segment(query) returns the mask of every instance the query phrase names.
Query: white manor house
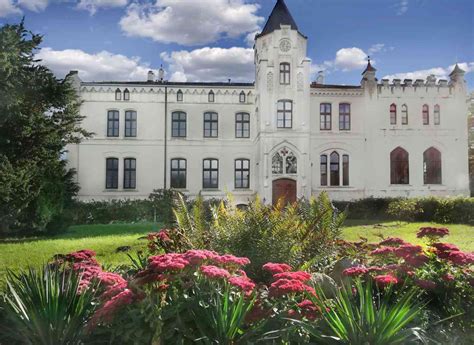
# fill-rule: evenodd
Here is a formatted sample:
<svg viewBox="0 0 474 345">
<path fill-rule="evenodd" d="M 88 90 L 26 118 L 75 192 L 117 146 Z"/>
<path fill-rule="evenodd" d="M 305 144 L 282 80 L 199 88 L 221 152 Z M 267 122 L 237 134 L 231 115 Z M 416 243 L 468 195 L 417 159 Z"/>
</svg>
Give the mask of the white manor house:
<svg viewBox="0 0 474 345">
<path fill-rule="evenodd" d="M 468 173 L 467 90 L 463 71 L 456 65 L 448 81 L 429 77 L 425 80 L 377 80 L 376 73 L 369 60 L 358 86 L 325 84 L 321 74 L 315 82 L 310 81 L 310 59 L 306 56 L 307 38 L 299 30 L 283 0 L 278 0 L 262 31 L 255 39 L 255 83 L 211 82 L 172 82 L 163 80 L 163 70 L 157 80 L 151 71 L 147 81 L 121 82 L 82 82 L 77 72 L 71 72 L 68 77 L 78 89 L 82 101 L 81 112 L 85 117 L 82 127 L 95 134 L 92 138 L 68 147 L 69 165 L 77 170 L 77 180 L 81 188 L 79 194 L 81 200 L 124 198 L 145 198 L 156 188 L 174 188 L 192 197 L 200 193 L 207 198 L 222 198 L 230 191 L 239 205 L 260 195 L 268 204 L 283 196 L 289 201 L 327 191 L 334 200 L 349 200 L 373 196 L 380 197 L 439 195 L 469 195 Z"/>
</svg>

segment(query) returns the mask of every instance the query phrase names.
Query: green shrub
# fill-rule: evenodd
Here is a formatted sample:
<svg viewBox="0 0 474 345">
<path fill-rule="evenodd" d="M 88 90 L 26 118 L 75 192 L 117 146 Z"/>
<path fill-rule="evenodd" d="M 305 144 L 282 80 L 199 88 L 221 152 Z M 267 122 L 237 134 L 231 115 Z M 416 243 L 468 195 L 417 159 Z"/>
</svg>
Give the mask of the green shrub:
<svg viewBox="0 0 474 345">
<path fill-rule="evenodd" d="M 402 200 L 392 201 L 389 205 L 387 210 L 387 214 L 393 217 L 398 220 L 413 221 L 419 213 L 423 213 L 423 209 L 419 208 L 416 199 L 400 199 Z"/>
<path fill-rule="evenodd" d="M 398 199 L 392 198 L 366 198 L 353 201 L 344 202 L 342 201 L 333 201 L 333 204 L 340 210 L 347 210 L 347 217 L 351 219 L 385 219 L 389 218 L 387 211 L 389 204 L 393 201 Z"/>
</svg>

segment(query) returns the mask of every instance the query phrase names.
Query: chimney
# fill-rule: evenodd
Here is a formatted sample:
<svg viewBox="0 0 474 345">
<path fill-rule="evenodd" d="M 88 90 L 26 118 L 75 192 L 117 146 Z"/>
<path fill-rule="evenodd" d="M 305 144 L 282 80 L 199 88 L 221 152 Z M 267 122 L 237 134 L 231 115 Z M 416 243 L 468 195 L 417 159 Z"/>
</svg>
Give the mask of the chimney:
<svg viewBox="0 0 474 345">
<path fill-rule="evenodd" d="M 324 77 L 324 71 L 320 70 L 322 71 L 318 71 L 318 74 L 316 79 L 316 83 L 319 84 L 324 84 L 325 80 L 324 79 L 325 75 Z"/>
<path fill-rule="evenodd" d="M 161 64 L 160 67 L 158 74 L 158 78 L 159 82 L 163 82 L 164 78 L 164 70 Z"/>
<path fill-rule="evenodd" d="M 148 71 L 147 81 L 149 82 L 153 82 L 155 78 L 154 73 L 154 72 L 150 70 L 151 71 Z"/>
</svg>

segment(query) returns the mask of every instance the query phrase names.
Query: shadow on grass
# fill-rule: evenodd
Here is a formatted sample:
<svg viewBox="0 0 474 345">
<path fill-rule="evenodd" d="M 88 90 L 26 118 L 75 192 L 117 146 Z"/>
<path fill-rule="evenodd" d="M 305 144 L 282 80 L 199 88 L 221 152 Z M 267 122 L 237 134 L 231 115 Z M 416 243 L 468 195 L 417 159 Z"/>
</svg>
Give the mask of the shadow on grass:
<svg viewBox="0 0 474 345">
<path fill-rule="evenodd" d="M 357 226 L 384 225 L 384 223 L 389 223 L 394 222 L 389 220 L 373 219 L 346 219 L 343 225 L 345 227 Z"/>
</svg>

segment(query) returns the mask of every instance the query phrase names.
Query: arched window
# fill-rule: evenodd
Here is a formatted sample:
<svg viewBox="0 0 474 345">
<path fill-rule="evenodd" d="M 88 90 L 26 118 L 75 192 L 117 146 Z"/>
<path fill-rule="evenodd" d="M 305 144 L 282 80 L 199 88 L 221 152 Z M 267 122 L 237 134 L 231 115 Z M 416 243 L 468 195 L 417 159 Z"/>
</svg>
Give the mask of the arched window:
<svg viewBox="0 0 474 345">
<path fill-rule="evenodd" d="M 402 125 L 407 125 L 408 123 L 408 109 L 406 104 L 403 104 L 401 108 L 401 121 Z"/>
<path fill-rule="evenodd" d="M 126 189 L 135 189 L 136 187 L 136 159 L 132 158 L 125 158 L 124 161 L 124 183 L 123 188 Z"/>
<path fill-rule="evenodd" d="M 186 113 L 181 111 L 177 111 L 172 113 L 172 137 L 186 137 Z"/>
<path fill-rule="evenodd" d="M 409 155 L 407 151 L 400 147 L 395 148 L 390 154 L 391 183 L 392 184 L 409 184 Z"/>
<path fill-rule="evenodd" d="M 131 110 L 125 112 L 125 137 L 136 137 L 137 135 L 137 112 L 135 111 L 131 111 Z"/>
<path fill-rule="evenodd" d="M 422 111 L 423 125 L 429 125 L 429 106 L 425 104 L 424 104 L 422 108 Z"/>
<path fill-rule="evenodd" d="M 218 188 L 218 179 L 219 167 L 218 160 L 216 159 L 204 159 L 203 162 L 203 187 L 204 189 L 209 188 Z"/>
<path fill-rule="evenodd" d="M 280 63 L 280 84 L 285 85 L 291 84 L 290 83 L 290 64 L 285 62 L 284 63 Z"/>
<path fill-rule="evenodd" d="M 109 110 L 107 114 L 107 136 L 110 137 L 118 137 L 119 135 L 119 111 L 115 110 Z"/>
<path fill-rule="evenodd" d="M 297 172 L 297 159 L 295 155 L 291 152 L 289 152 L 286 157 L 286 173 L 289 174 L 296 174 Z"/>
<path fill-rule="evenodd" d="M 321 103 L 320 106 L 320 130 L 331 130 L 331 116 L 332 108 L 331 110 L 332 105 L 329 103 Z"/>
<path fill-rule="evenodd" d="M 423 166 L 424 180 L 424 184 L 441 184 L 442 182 L 441 152 L 432 146 L 423 153 Z"/>
<path fill-rule="evenodd" d="M 246 96 L 244 91 L 241 91 L 240 95 L 239 93 L 239 102 L 241 103 L 245 103 L 246 101 Z"/>
<path fill-rule="evenodd" d="M 350 130 L 351 126 L 351 115 L 350 104 L 346 103 L 340 103 L 339 106 L 339 129 L 342 130 Z"/>
<path fill-rule="evenodd" d="M 186 188 L 186 172 L 187 168 L 186 166 L 187 164 L 186 159 L 178 158 L 174 158 L 176 159 L 171 159 L 170 173 L 171 177 L 170 186 L 172 188 Z"/>
<path fill-rule="evenodd" d="M 339 154 L 335 151 L 330 154 L 330 185 L 333 186 L 339 186 L 340 184 L 340 180 L 339 157 L 340 159 Z"/>
<path fill-rule="evenodd" d="M 129 101 L 130 99 L 130 93 L 128 89 L 125 89 L 123 94 L 123 98 L 125 101 Z"/>
<path fill-rule="evenodd" d="M 391 104 L 390 107 L 390 124 L 392 125 L 396 125 L 397 121 L 397 108 L 395 104 Z"/>
<path fill-rule="evenodd" d="M 249 138 L 250 134 L 250 115 L 247 113 L 236 113 L 235 122 L 235 137 L 238 138 Z"/>
<path fill-rule="evenodd" d="M 177 95 L 177 102 L 182 102 L 183 100 L 183 92 L 180 90 L 178 90 Z"/>
<path fill-rule="evenodd" d="M 204 137 L 211 138 L 217 138 L 218 136 L 218 114 L 214 112 L 208 112 L 204 113 Z"/>
<path fill-rule="evenodd" d="M 348 186 L 349 184 L 349 155 L 345 154 L 341 157 L 343 157 L 342 163 L 343 179 L 343 186 Z"/>
<path fill-rule="evenodd" d="M 274 155 L 272 158 L 272 173 L 275 174 L 282 174 L 283 172 L 283 159 L 281 155 L 278 152 L 274 154 Z"/>
<path fill-rule="evenodd" d="M 326 156 L 325 154 L 320 156 L 320 182 L 321 186 L 327 186 L 327 154 Z"/>
<path fill-rule="evenodd" d="M 208 102 L 215 102 L 215 96 L 213 91 L 211 90 L 208 94 Z"/>
<path fill-rule="evenodd" d="M 277 103 L 277 127 L 280 128 L 292 128 L 292 101 L 290 100 L 279 100 Z"/>
<path fill-rule="evenodd" d="M 434 125 L 440 125 L 440 107 L 439 105 L 435 105 L 434 108 Z"/>
<path fill-rule="evenodd" d="M 115 92 L 115 100 L 121 100 L 122 96 L 121 90 L 118 87 Z"/>
<path fill-rule="evenodd" d="M 118 168 L 119 162 L 118 158 L 107 158 L 106 161 L 106 189 L 117 189 L 118 187 Z"/>
</svg>

